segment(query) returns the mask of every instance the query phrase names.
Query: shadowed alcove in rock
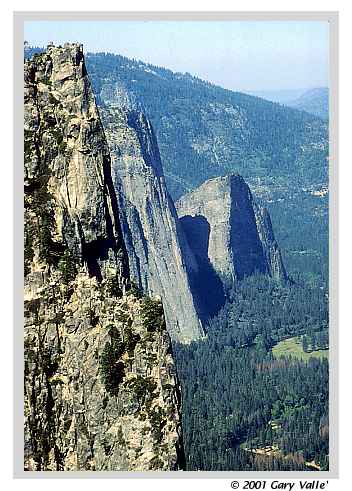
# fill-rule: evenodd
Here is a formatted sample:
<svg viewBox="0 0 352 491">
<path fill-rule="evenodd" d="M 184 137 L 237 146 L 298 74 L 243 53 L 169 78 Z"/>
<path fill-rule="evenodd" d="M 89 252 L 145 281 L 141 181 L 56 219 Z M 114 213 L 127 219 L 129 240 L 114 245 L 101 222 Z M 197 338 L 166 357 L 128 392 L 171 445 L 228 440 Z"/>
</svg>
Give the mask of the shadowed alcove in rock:
<svg viewBox="0 0 352 491">
<path fill-rule="evenodd" d="M 200 215 L 194 216 L 187 215 L 180 218 L 181 225 L 187 238 L 190 247 L 196 259 L 199 269 L 197 274 L 194 273 L 190 275 L 190 285 L 197 304 L 198 312 L 202 320 L 206 320 L 214 316 L 225 303 L 225 296 L 222 282 L 218 276 L 210 262 L 208 255 L 209 240 L 210 234 L 210 225 L 206 218 Z"/>
</svg>

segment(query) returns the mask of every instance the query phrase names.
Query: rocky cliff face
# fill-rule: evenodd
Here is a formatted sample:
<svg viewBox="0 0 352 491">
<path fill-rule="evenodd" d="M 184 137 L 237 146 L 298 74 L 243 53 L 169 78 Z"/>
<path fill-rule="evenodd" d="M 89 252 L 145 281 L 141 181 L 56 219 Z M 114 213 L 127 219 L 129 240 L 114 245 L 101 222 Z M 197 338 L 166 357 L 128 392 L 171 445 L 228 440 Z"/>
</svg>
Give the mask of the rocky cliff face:
<svg viewBox="0 0 352 491">
<path fill-rule="evenodd" d="M 235 281 L 257 272 L 270 275 L 279 280 L 286 280 L 286 274 L 282 261 L 280 252 L 274 236 L 269 215 L 267 211 L 254 203 L 250 190 L 241 176 L 233 175 L 209 180 L 197 189 L 181 198 L 176 204 L 180 220 L 198 261 L 212 269 L 221 280 L 226 290 Z"/>
<path fill-rule="evenodd" d="M 255 216 L 258 233 L 262 244 L 268 271 L 271 276 L 281 281 L 287 281 L 288 277 L 283 263 L 280 249 L 274 235 L 271 219 L 268 211 L 266 208 L 259 205 L 254 202 L 253 205 Z"/>
<path fill-rule="evenodd" d="M 174 205 L 167 191 L 157 143 L 150 122 L 136 105 L 131 101 L 121 88 L 101 111 L 104 126 L 112 157 L 112 172 L 114 185 L 119 191 L 122 229 L 128 253 L 131 276 L 142 289 L 150 294 L 159 295 L 163 301 L 168 331 L 176 341 L 187 342 L 201 337 L 203 333 L 198 314 L 196 302 L 190 289 L 189 273 L 198 268 L 178 221 Z"/>
<path fill-rule="evenodd" d="M 25 470 L 161 470 L 180 469 L 183 464 L 182 441 L 180 422 L 180 399 L 169 337 L 166 331 L 161 302 L 144 297 L 130 287 L 128 258 L 121 228 L 118 204 L 120 198 L 114 187 L 111 171 L 110 153 L 86 72 L 81 45 L 66 45 L 62 47 L 48 47 L 47 51 L 26 62 L 24 67 L 25 85 L 24 105 L 25 201 Z"/>
</svg>

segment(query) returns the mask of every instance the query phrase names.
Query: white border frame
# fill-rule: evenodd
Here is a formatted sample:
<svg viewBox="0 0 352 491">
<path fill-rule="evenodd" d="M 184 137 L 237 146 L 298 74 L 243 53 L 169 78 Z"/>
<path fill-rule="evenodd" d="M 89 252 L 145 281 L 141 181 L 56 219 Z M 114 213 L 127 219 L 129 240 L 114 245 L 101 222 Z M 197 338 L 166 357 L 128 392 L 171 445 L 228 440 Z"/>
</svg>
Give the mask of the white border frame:
<svg viewBox="0 0 352 491">
<path fill-rule="evenodd" d="M 13 41 L 14 53 L 14 191 L 14 330 L 13 338 L 14 346 L 14 474 L 15 478 L 155 478 L 181 479 L 186 478 L 207 479 L 232 478 L 273 479 L 308 478 L 320 479 L 339 478 L 338 442 L 339 438 L 338 405 L 339 386 L 338 357 L 338 212 L 338 73 L 339 64 L 338 51 L 339 13 L 334 11 L 328 12 L 282 12 L 201 12 L 197 11 L 191 12 L 118 12 L 114 11 L 96 12 L 22 12 L 14 12 L 14 37 Z M 125 21 L 304 21 L 322 21 L 329 22 L 329 70 L 330 76 L 329 91 L 330 114 L 329 125 L 330 156 L 329 169 L 329 317 L 330 325 L 329 382 L 329 470 L 310 473 L 306 471 L 262 471 L 202 471 L 162 471 L 133 472 L 111 471 L 23 471 L 23 411 L 24 405 L 23 390 L 23 373 L 24 369 L 23 350 L 23 224 L 23 129 L 23 29 L 25 21 L 42 21 L 54 21 L 102 21 L 106 20 Z"/>
</svg>

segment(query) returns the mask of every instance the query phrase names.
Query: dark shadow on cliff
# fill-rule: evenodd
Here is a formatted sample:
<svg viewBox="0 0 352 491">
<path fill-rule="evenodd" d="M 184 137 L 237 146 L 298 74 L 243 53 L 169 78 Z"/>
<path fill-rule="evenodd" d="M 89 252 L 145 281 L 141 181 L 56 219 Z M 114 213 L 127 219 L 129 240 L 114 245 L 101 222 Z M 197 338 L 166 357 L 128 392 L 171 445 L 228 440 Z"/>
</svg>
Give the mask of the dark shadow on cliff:
<svg viewBox="0 0 352 491">
<path fill-rule="evenodd" d="M 209 223 L 204 216 L 199 215 L 194 217 L 188 215 L 180 218 L 180 222 L 186 236 L 189 245 L 196 259 L 199 268 L 198 273 L 190 273 L 190 286 L 195 299 L 199 315 L 202 321 L 206 320 L 210 317 L 214 316 L 225 303 L 225 295 L 222 283 L 209 260 L 208 253 L 210 231 L 210 227 Z"/>
<path fill-rule="evenodd" d="M 231 215 L 229 227 L 231 227 L 230 244 L 233 256 L 235 273 L 237 280 L 241 280 L 258 272 L 264 274 L 268 274 L 268 268 L 261 241 L 258 232 L 253 207 L 252 199 L 250 191 L 246 183 L 242 179 L 234 179 L 231 183 L 231 193 L 232 197 L 231 204 Z"/>
<path fill-rule="evenodd" d="M 82 250 L 83 261 L 87 264 L 88 272 L 90 277 L 96 277 L 99 283 L 103 278 L 99 261 L 105 261 L 109 259 L 109 248 L 114 252 L 117 262 L 121 268 L 120 272 L 121 276 L 125 281 L 129 281 L 130 275 L 127 250 L 123 237 L 119 213 L 119 207 L 117 198 L 111 175 L 111 168 L 110 157 L 104 155 L 103 166 L 105 191 L 103 196 L 104 204 L 104 216 L 106 228 L 106 237 L 102 236 L 89 242 L 83 241 Z M 78 225 L 81 230 L 81 237 L 84 237 L 80 222 Z M 109 206 L 108 197 L 110 201 L 111 206 Z"/>
<path fill-rule="evenodd" d="M 97 239 L 83 245 L 82 254 L 83 258 L 87 265 L 88 271 L 90 277 L 96 277 L 99 282 L 102 281 L 102 276 L 101 269 L 99 264 L 99 260 L 108 260 L 108 252 L 110 248 L 112 248 L 113 244 L 110 239 L 102 238 Z"/>
<path fill-rule="evenodd" d="M 128 111 L 127 117 L 128 125 L 134 129 L 138 138 L 140 145 L 140 147 L 144 161 L 148 166 L 152 168 L 157 177 L 161 177 L 163 174 L 161 159 L 158 146 L 153 128 L 150 122 L 142 112 L 135 110 Z"/>
</svg>

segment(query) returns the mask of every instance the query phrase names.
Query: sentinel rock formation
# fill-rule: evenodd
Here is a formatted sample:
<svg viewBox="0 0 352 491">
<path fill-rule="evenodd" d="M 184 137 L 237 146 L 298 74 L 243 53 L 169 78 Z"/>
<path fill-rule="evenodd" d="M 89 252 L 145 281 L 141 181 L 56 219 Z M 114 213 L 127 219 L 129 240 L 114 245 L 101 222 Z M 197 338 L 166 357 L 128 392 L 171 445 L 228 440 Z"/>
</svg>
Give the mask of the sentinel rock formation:
<svg viewBox="0 0 352 491">
<path fill-rule="evenodd" d="M 167 191 L 158 148 L 151 123 L 135 104 L 126 104 L 127 98 L 120 89 L 116 94 L 114 100 L 100 110 L 112 158 L 112 172 L 115 188 L 119 190 L 122 229 L 128 253 L 131 277 L 144 291 L 161 297 L 164 305 L 167 328 L 172 338 L 178 341 L 187 342 L 201 337 L 203 333 L 198 314 L 196 301 L 192 294 L 189 275 L 198 268 L 179 223 L 173 203 Z"/>
<path fill-rule="evenodd" d="M 286 280 L 286 274 L 279 249 L 275 240 L 268 212 L 254 203 L 250 189 L 241 176 L 237 175 L 226 176 L 209 180 L 195 190 L 182 197 L 176 204 L 181 223 L 189 240 L 193 247 L 194 254 L 201 263 L 206 264 L 208 268 L 212 267 L 218 277 L 223 282 L 225 290 L 232 285 L 234 281 L 242 279 L 257 272 L 269 275 L 279 280 Z"/>
<path fill-rule="evenodd" d="M 110 154 L 85 67 L 81 45 L 66 45 L 62 47 L 52 47 L 25 63 L 24 127 L 25 179 L 25 331 L 24 335 L 25 377 L 25 470 L 176 470 L 183 467 L 183 454 L 180 418 L 180 397 L 169 336 L 166 330 L 161 301 L 149 299 L 130 287 L 129 263 L 120 220 L 119 202 L 120 198 L 113 185 Z"/>
</svg>

